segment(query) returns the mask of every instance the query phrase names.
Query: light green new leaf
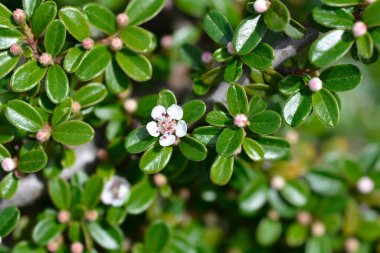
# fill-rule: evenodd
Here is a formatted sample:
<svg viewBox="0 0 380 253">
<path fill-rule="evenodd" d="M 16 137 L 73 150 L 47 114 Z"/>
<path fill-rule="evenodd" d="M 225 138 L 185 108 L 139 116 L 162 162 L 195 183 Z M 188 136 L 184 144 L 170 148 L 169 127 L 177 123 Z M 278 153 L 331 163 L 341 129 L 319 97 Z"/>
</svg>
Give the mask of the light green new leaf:
<svg viewBox="0 0 380 253">
<path fill-rule="evenodd" d="M 369 59 L 373 56 L 374 50 L 374 43 L 372 38 L 370 34 L 368 33 L 365 34 L 356 39 L 356 43 L 357 49 L 359 56 L 365 59 Z"/>
<path fill-rule="evenodd" d="M 257 228 L 256 233 L 256 237 L 259 244 L 266 247 L 270 246 L 276 243 L 280 238 L 282 230 L 282 226 L 280 222 L 276 220 L 272 220 L 268 218 L 263 218 L 265 219 L 261 220 Z"/>
</svg>

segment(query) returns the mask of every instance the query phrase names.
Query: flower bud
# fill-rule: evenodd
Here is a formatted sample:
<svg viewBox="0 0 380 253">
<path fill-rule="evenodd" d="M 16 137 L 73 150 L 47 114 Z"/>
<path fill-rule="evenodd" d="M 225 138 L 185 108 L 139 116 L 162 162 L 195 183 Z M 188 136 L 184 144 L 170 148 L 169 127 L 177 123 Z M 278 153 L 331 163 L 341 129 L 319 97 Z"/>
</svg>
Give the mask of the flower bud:
<svg viewBox="0 0 380 253">
<path fill-rule="evenodd" d="M 4 171 L 9 172 L 10 172 L 16 169 L 17 165 L 16 161 L 14 161 L 16 160 L 9 157 L 7 158 L 5 158 L 2 162 L 2 167 Z"/>
<path fill-rule="evenodd" d="M 280 190 L 284 188 L 286 184 L 286 182 L 283 177 L 279 176 L 274 176 L 276 177 L 273 177 L 270 183 L 271 183 L 271 187 L 276 190 Z"/>
<path fill-rule="evenodd" d="M 294 130 L 291 130 L 286 133 L 285 137 L 290 144 L 294 145 L 298 143 L 299 139 L 300 136 L 299 136 L 298 132 Z"/>
<path fill-rule="evenodd" d="M 21 172 L 17 170 L 15 170 L 14 174 L 17 179 L 21 179 L 25 177 L 25 173 Z"/>
<path fill-rule="evenodd" d="M 203 51 L 202 56 L 201 58 L 203 63 L 205 64 L 209 64 L 211 63 L 213 59 L 213 55 L 209 52 L 204 52 Z"/>
<path fill-rule="evenodd" d="M 161 187 L 167 184 L 167 180 L 166 176 L 160 173 L 153 175 L 153 180 L 155 184 L 157 187 Z"/>
<path fill-rule="evenodd" d="M 270 220 L 276 221 L 280 219 L 280 216 L 278 212 L 272 209 L 268 211 L 268 215 L 269 219 L 272 219 Z"/>
<path fill-rule="evenodd" d="M 13 56 L 18 56 L 22 54 L 23 52 L 23 51 L 20 45 L 18 44 L 13 44 L 12 46 L 11 44 L 10 51 Z"/>
<path fill-rule="evenodd" d="M 84 248 L 83 247 L 82 243 L 78 242 L 76 242 L 72 244 L 71 247 L 71 252 L 74 253 L 82 253 Z"/>
<path fill-rule="evenodd" d="M 355 23 L 352 28 L 352 31 L 355 37 L 360 37 L 366 34 L 367 32 L 367 27 L 365 23 L 361 21 L 359 21 Z"/>
<path fill-rule="evenodd" d="M 236 54 L 235 53 L 235 52 L 232 42 L 229 42 L 227 45 L 227 51 L 232 55 Z"/>
<path fill-rule="evenodd" d="M 352 252 L 356 252 L 358 251 L 360 247 L 360 243 L 356 238 L 352 237 L 348 238 L 345 242 L 345 247 L 346 251 L 350 253 Z"/>
<path fill-rule="evenodd" d="M 43 129 L 41 129 L 37 132 L 36 137 L 37 140 L 42 143 L 48 141 L 50 138 L 52 129 L 51 129 L 50 125 L 46 124 Z"/>
<path fill-rule="evenodd" d="M 62 224 L 66 223 L 70 221 L 71 216 L 69 212 L 65 210 L 61 210 L 58 214 L 58 221 Z"/>
<path fill-rule="evenodd" d="M 166 35 L 162 37 L 160 41 L 161 45 L 162 48 L 166 49 L 170 49 L 172 47 L 173 43 L 173 39 L 171 35 Z"/>
<path fill-rule="evenodd" d="M 234 124 L 238 127 L 244 128 L 245 126 L 249 125 L 249 122 L 247 116 L 243 114 L 237 114 L 234 118 Z"/>
<path fill-rule="evenodd" d="M 365 176 L 361 178 L 360 178 L 358 182 L 357 183 L 357 188 L 359 192 L 363 194 L 367 194 L 373 191 L 375 186 L 373 180 L 370 178 Z"/>
<path fill-rule="evenodd" d="M 95 210 L 89 210 L 91 211 L 87 211 L 85 214 L 85 218 L 89 221 L 96 221 L 98 218 L 98 212 Z"/>
<path fill-rule="evenodd" d="M 123 45 L 123 44 L 122 40 L 118 37 L 114 38 L 113 38 L 110 43 L 110 48 L 114 51 L 118 51 L 122 49 Z"/>
<path fill-rule="evenodd" d="M 300 211 L 302 212 L 298 213 L 297 218 L 298 223 L 302 224 L 300 225 L 304 225 L 306 226 L 310 224 L 312 220 L 312 218 L 309 212 L 304 211 Z"/>
<path fill-rule="evenodd" d="M 315 77 L 311 79 L 308 84 L 310 90 L 314 92 L 317 92 L 321 90 L 323 85 L 323 84 L 320 78 L 316 77 Z"/>
<path fill-rule="evenodd" d="M 116 18 L 117 26 L 121 28 L 126 27 L 128 25 L 129 21 L 129 20 L 128 16 L 124 13 L 119 13 L 121 14 L 118 14 Z"/>
<path fill-rule="evenodd" d="M 98 150 L 96 155 L 99 160 L 103 161 L 107 159 L 108 158 L 108 154 L 106 150 L 104 149 L 100 149 Z"/>
<path fill-rule="evenodd" d="M 136 100 L 131 98 L 132 99 L 126 99 L 123 104 L 123 107 L 126 112 L 132 114 L 136 112 L 138 105 L 137 101 Z"/>
<path fill-rule="evenodd" d="M 325 234 L 326 230 L 325 225 L 320 222 L 315 222 L 312 226 L 311 231 L 312 229 L 312 234 L 315 236 L 323 236 Z"/>
<path fill-rule="evenodd" d="M 40 64 L 46 67 L 47 66 L 53 65 L 54 62 L 52 57 L 51 55 L 47 53 L 43 53 L 39 58 L 39 60 Z"/>
<path fill-rule="evenodd" d="M 271 4 L 270 1 L 266 0 L 256 0 L 254 3 L 254 10 L 259 13 L 263 13 L 267 11 L 269 8 Z"/>
<path fill-rule="evenodd" d="M 87 38 L 83 40 L 82 43 L 83 48 L 87 50 L 91 50 L 93 48 L 94 44 L 94 40 L 91 38 Z"/>
<path fill-rule="evenodd" d="M 74 101 L 72 105 L 72 113 L 77 114 L 75 113 L 79 113 L 81 109 L 81 106 L 79 102 L 75 101 Z"/>
<path fill-rule="evenodd" d="M 13 13 L 13 18 L 16 24 L 21 25 L 25 23 L 26 19 L 26 13 L 21 9 L 16 9 Z"/>
<path fill-rule="evenodd" d="M 49 252 L 54 252 L 58 251 L 59 247 L 59 243 L 55 241 L 51 241 L 53 242 L 49 242 L 47 245 L 47 248 Z"/>
</svg>

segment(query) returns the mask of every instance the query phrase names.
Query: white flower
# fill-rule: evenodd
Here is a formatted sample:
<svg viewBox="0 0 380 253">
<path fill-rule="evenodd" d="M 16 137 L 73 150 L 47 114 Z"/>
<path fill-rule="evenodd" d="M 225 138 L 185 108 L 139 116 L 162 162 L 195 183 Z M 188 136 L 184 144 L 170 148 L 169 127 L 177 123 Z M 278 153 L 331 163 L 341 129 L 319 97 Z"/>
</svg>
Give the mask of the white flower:
<svg viewBox="0 0 380 253">
<path fill-rule="evenodd" d="M 127 180 L 119 176 L 114 176 L 110 178 L 110 180 L 106 183 L 101 196 L 101 200 L 104 204 L 113 206 L 118 207 L 122 206 L 128 199 L 130 194 L 130 185 Z"/>
<path fill-rule="evenodd" d="M 177 105 L 173 104 L 166 110 L 164 106 L 159 105 L 153 108 L 151 115 L 154 120 L 147 124 L 146 128 L 149 134 L 154 137 L 160 137 L 159 142 L 161 146 L 168 146 L 172 145 L 180 138 L 187 134 L 187 127 L 186 122 L 182 119 L 183 115 L 183 111 L 181 107 Z"/>
</svg>

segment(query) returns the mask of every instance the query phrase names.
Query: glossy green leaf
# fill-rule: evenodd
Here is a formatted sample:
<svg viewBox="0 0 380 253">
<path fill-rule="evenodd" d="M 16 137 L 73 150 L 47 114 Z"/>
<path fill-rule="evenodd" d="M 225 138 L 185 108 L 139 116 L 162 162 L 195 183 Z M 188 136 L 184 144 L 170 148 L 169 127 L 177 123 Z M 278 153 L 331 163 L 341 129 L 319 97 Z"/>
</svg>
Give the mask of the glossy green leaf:
<svg viewBox="0 0 380 253">
<path fill-rule="evenodd" d="M 49 183 L 48 189 L 50 197 L 52 201 L 57 208 L 61 210 L 69 210 L 70 204 L 70 189 L 68 184 L 64 179 L 60 178 L 56 178 L 50 182 Z"/>
<path fill-rule="evenodd" d="M 302 77 L 300 76 L 289 75 L 284 78 L 278 83 L 278 87 L 280 92 L 286 95 L 291 95 L 297 92 L 303 87 L 305 86 L 305 83 Z"/>
<path fill-rule="evenodd" d="M 69 49 L 64 60 L 64 62 L 63 66 L 67 73 L 74 73 L 79 67 L 85 55 L 86 51 L 82 49 L 79 47 L 74 47 L 70 49 Z"/>
<path fill-rule="evenodd" d="M 140 27 L 133 26 L 129 26 L 125 28 L 120 32 L 120 37 L 125 45 L 126 46 L 131 50 L 135 52 L 141 53 L 145 53 L 149 51 L 150 50 L 150 46 L 152 42 L 152 37 L 148 31 Z"/>
<path fill-rule="evenodd" d="M 35 10 L 44 0 L 22 0 L 23 6 L 23 8 L 29 18 L 32 17 L 33 14 Z"/>
<path fill-rule="evenodd" d="M 378 51 L 379 49 L 380 51 L 380 27 L 376 28 L 371 31 L 371 35 L 373 39 L 374 45 Z"/>
<path fill-rule="evenodd" d="M 276 243 L 280 238 L 282 230 L 282 227 L 281 222 L 267 218 L 263 218 L 265 219 L 261 220 L 257 228 L 256 235 L 257 240 L 260 245 L 268 247 Z"/>
<path fill-rule="evenodd" d="M 72 108 L 73 101 L 72 100 L 70 97 L 67 97 L 63 102 L 56 106 L 53 112 L 51 123 L 53 128 L 61 123 L 62 123 L 68 120 L 70 116 Z"/>
<path fill-rule="evenodd" d="M 14 138 L 15 137 L 13 131 L 6 125 L 2 125 L 4 126 L 0 126 L 0 144 L 11 142 Z"/>
<path fill-rule="evenodd" d="M 242 114 L 246 114 L 248 111 L 248 102 L 246 93 L 244 88 L 239 84 L 235 84 L 230 86 L 227 93 L 227 100 L 228 108 L 231 114 L 233 115 Z"/>
<path fill-rule="evenodd" d="M 214 184 L 222 186 L 227 184 L 230 180 L 232 176 L 234 164 L 234 159 L 232 156 L 230 157 L 219 156 L 221 155 L 217 156 L 214 162 L 211 167 L 211 172 L 210 176 L 211 180 Z"/>
<path fill-rule="evenodd" d="M 236 53 L 240 55 L 245 55 L 251 52 L 260 42 L 264 35 L 266 31 L 266 26 L 263 18 L 260 14 L 256 16 L 251 16 L 244 20 L 235 31 L 233 39 L 233 46 Z"/>
<path fill-rule="evenodd" d="M 246 55 L 243 55 L 241 58 L 245 64 L 247 64 L 249 67 L 254 68 L 258 70 L 264 70 L 271 67 L 273 63 L 274 59 L 274 52 L 272 48 L 272 47 L 267 44 L 263 43 L 260 43 L 254 48 L 252 52 Z"/>
<path fill-rule="evenodd" d="M 336 127 L 339 121 L 340 116 L 338 103 L 334 96 L 328 91 L 324 89 L 321 90 L 321 91 L 313 93 L 312 97 L 313 107 L 316 114 L 323 124 L 328 127 Z"/>
<path fill-rule="evenodd" d="M 146 81 L 150 79 L 152 75 L 152 68 L 151 64 L 147 58 L 145 56 L 134 53 L 127 50 L 123 50 L 116 53 L 116 60 L 123 71 L 132 79 L 136 81 L 141 82 Z"/>
<path fill-rule="evenodd" d="M 249 115 L 257 114 L 258 113 L 265 111 L 267 107 L 267 105 L 266 101 L 262 98 L 258 96 L 253 96 L 249 102 Z"/>
<path fill-rule="evenodd" d="M 257 211 L 266 203 L 268 196 L 268 186 L 261 182 L 249 182 L 249 183 L 245 185 L 240 195 L 238 200 L 239 204 L 239 207 L 243 212 L 248 213 L 253 213 Z"/>
<path fill-rule="evenodd" d="M 380 26 L 380 2 L 376 1 L 375 1 L 366 8 L 363 14 L 362 19 L 364 23 L 366 23 L 367 26 L 371 28 L 371 27 L 375 27 Z"/>
<path fill-rule="evenodd" d="M 203 27 L 205 31 L 215 42 L 220 44 L 222 45 L 226 45 L 230 42 L 232 41 L 233 33 L 231 25 L 225 16 L 221 13 L 217 11 L 213 10 L 208 13 L 205 17 L 203 21 Z"/>
<path fill-rule="evenodd" d="M 157 195 L 157 191 L 155 187 L 154 187 L 146 180 L 142 180 L 142 181 L 133 186 L 131 190 L 130 196 L 126 204 L 127 209 L 128 213 L 133 214 L 138 214 L 143 212 L 148 208 L 149 208 L 155 199 Z"/>
<path fill-rule="evenodd" d="M 329 6 L 336 7 L 342 7 L 358 5 L 360 2 L 360 0 L 321 0 L 323 4 L 325 4 Z"/>
<path fill-rule="evenodd" d="M 34 60 L 32 60 L 23 65 L 17 69 L 15 71 L 12 76 L 10 85 L 11 85 L 12 90 L 16 92 L 22 92 L 27 91 L 35 87 L 42 80 L 46 73 L 47 69 L 42 67 Z"/>
<path fill-rule="evenodd" d="M 330 91 L 337 92 L 352 90 L 360 84 L 362 77 L 359 67 L 349 64 L 343 64 L 341 65 L 337 65 L 332 67 L 325 70 L 321 73 L 320 78 L 323 83 L 323 87 Z"/>
<path fill-rule="evenodd" d="M 10 206 L 9 206 L 0 211 L 0 237 L 4 237 L 11 233 L 12 231 L 16 226 L 20 218 L 20 212 L 16 207 Z"/>
<path fill-rule="evenodd" d="M 325 171 L 319 170 L 312 170 L 307 173 L 305 177 L 309 184 L 311 189 L 315 192 L 324 196 L 330 196 L 328 197 L 337 196 L 342 194 L 346 191 L 346 187 L 343 181 L 338 177 L 332 174 Z"/>
<path fill-rule="evenodd" d="M 88 81 L 93 79 L 103 73 L 112 60 L 111 54 L 105 46 L 101 45 L 97 46 L 95 46 L 92 50 L 85 55 L 76 72 L 76 76 L 81 80 L 84 81 Z"/>
<path fill-rule="evenodd" d="M 151 224 L 149 226 L 144 237 L 146 248 L 147 248 L 149 252 L 163 252 L 164 249 L 166 245 L 167 245 L 170 238 L 170 230 L 168 226 L 163 222 L 159 221 Z"/>
<path fill-rule="evenodd" d="M 129 133 L 125 140 L 125 147 L 128 152 L 133 153 L 138 153 L 142 152 L 146 150 L 156 143 L 157 139 L 149 134 L 144 125 L 143 127 L 137 128 L 133 130 L 133 131 Z"/>
<path fill-rule="evenodd" d="M 102 177 L 98 175 L 94 175 L 90 177 L 90 178 L 86 183 L 84 187 L 82 196 L 81 201 L 82 204 L 86 206 L 89 210 L 91 210 L 95 209 L 99 202 L 103 189 L 104 185 L 104 181 Z"/>
<path fill-rule="evenodd" d="M 243 72 L 243 64 L 239 59 L 235 59 L 235 60 L 230 61 L 227 65 L 225 69 L 224 76 L 224 80 L 227 82 L 232 84 L 237 82 L 240 78 Z"/>
<path fill-rule="evenodd" d="M 179 148 L 183 155 L 189 159 L 195 161 L 201 161 L 205 159 L 207 155 L 207 149 L 203 143 L 189 136 L 185 136 L 180 139 L 179 146 Z"/>
<path fill-rule="evenodd" d="M 277 131 L 281 126 L 281 117 L 277 112 L 273 111 L 265 111 L 260 113 L 252 115 L 249 119 L 250 124 L 248 126 L 251 131 L 261 134 L 271 134 Z"/>
<path fill-rule="evenodd" d="M 213 55 L 213 59 L 217 62 L 224 62 L 229 60 L 232 59 L 233 56 L 229 53 L 227 48 L 225 47 L 224 47 L 216 50 Z"/>
<path fill-rule="evenodd" d="M 206 106 L 204 102 L 200 100 L 193 100 L 184 104 L 182 108 L 183 110 L 183 119 L 188 125 L 202 118 L 206 111 Z"/>
<path fill-rule="evenodd" d="M 258 143 L 254 140 L 250 138 L 246 137 L 243 142 L 243 148 L 246 153 L 250 159 L 251 159 L 254 161 L 259 161 L 263 159 L 264 157 L 264 150 L 259 143 Z"/>
<path fill-rule="evenodd" d="M 48 217 L 39 221 L 33 230 L 32 235 L 33 240 L 39 245 L 43 246 L 47 244 L 49 242 L 53 240 L 62 232 L 64 228 L 64 224 L 58 224 L 55 218 L 56 217 Z"/>
<path fill-rule="evenodd" d="M 241 128 L 235 128 L 237 129 L 229 128 L 225 128 L 219 137 L 216 144 L 216 151 L 221 155 L 225 157 L 228 157 L 233 155 L 239 148 L 242 144 L 244 136 L 244 130 Z"/>
<path fill-rule="evenodd" d="M 5 109 L 5 115 L 9 122 L 16 127 L 23 130 L 34 133 L 43 128 L 43 122 L 41 117 L 39 113 L 32 106 L 25 102 L 20 100 L 12 100 L 7 103 L 7 107 Z"/>
<path fill-rule="evenodd" d="M 315 8 L 313 11 L 313 19 L 318 23 L 324 26 L 331 28 L 348 29 L 352 29 L 352 27 L 355 21 L 355 19 L 354 15 L 350 12 L 344 9 L 334 8 L 326 6 L 322 6 Z"/>
<path fill-rule="evenodd" d="M 118 94 L 128 89 L 130 84 L 128 78 L 124 72 L 119 66 L 117 62 L 113 59 L 111 63 L 107 66 L 105 73 L 105 79 L 107 87 L 110 92 L 114 94 Z"/>
<path fill-rule="evenodd" d="M 19 179 L 16 178 L 14 174 L 15 173 L 9 173 L 1 180 L 0 185 L 0 198 L 3 199 L 10 199 L 17 191 L 19 183 Z M 1 213 L 0 216 L 1 218 Z M 0 226 L 1 228 L 1 224 Z"/>
<path fill-rule="evenodd" d="M 129 3 L 126 10 L 126 14 L 128 15 L 129 19 L 129 24 L 132 25 L 138 25 L 147 21 L 148 21 L 157 15 L 165 5 L 165 0 L 149 0 L 143 1 L 137 0 L 133 0 L 129 2 Z"/>
<path fill-rule="evenodd" d="M 19 57 L 12 56 L 9 52 L 5 51 L 4 52 L 0 52 L 0 79 L 1 79 L 7 75 L 9 73 L 15 68 L 19 61 Z"/>
<path fill-rule="evenodd" d="M 204 68 L 204 64 L 202 61 L 202 51 L 197 47 L 190 44 L 184 44 L 180 49 L 179 53 L 181 58 L 187 65 L 193 69 L 198 70 L 203 70 Z"/>
<path fill-rule="evenodd" d="M 306 33 L 306 28 L 304 27 L 299 23 L 293 19 L 290 19 L 290 21 L 286 28 L 284 30 L 285 34 L 290 37 L 296 39 L 300 39 L 304 37 Z"/>
<path fill-rule="evenodd" d="M 59 16 L 68 31 L 73 37 L 79 41 L 83 41 L 84 39 L 89 37 L 91 36 L 91 32 L 89 23 L 85 15 L 79 9 L 72 7 L 63 7 L 63 8 L 59 10 Z"/>
<path fill-rule="evenodd" d="M 75 94 L 73 98 L 75 102 L 76 101 L 79 102 L 82 108 L 85 108 L 99 103 L 106 97 L 108 93 L 106 88 L 103 84 L 99 83 L 90 83 L 80 88 Z"/>
<path fill-rule="evenodd" d="M 52 102 L 56 104 L 61 103 L 67 96 L 69 92 L 69 82 L 65 72 L 58 64 L 49 67 L 46 78 L 45 86 L 47 95 Z"/>
<path fill-rule="evenodd" d="M 37 149 L 23 153 L 19 159 L 18 170 L 24 173 L 34 173 L 41 170 L 46 167 L 48 158 L 46 153 L 43 150 Z"/>
<path fill-rule="evenodd" d="M 281 189 L 281 193 L 284 198 L 290 203 L 295 206 L 300 207 L 305 206 L 307 203 L 309 196 L 310 193 L 307 185 L 301 181 L 297 180 L 291 180 L 293 181 L 288 181 L 283 189 Z"/>
<path fill-rule="evenodd" d="M 366 34 L 356 39 L 356 43 L 357 49 L 359 56 L 365 59 L 369 59 L 373 56 L 374 50 L 374 43 L 372 38 L 370 34 L 368 33 L 366 33 Z"/>
<path fill-rule="evenodd" d="M 223 74 L 224 74 L 222 65 L 218 67 L 214 68 L 205 73 L 200 77 L 200 81 L 207 85 L 214 85 L 219 84 L 222 80 L 223 82 Z"/>
<path fill-rule="evenodd" d="M 13 18 L 12 13 L 4 4 L 0 3 L 0 27 L 7 28 L 11 28 L 15 26 L 13 22 Z"/>
<path fill-rule="evenodd" d="M 172 153 L 172 148 L 171 146 L 167 147 L 163 147 L 159 145 L 155 145 L 146 151 L 142 157 L 140 161 L 140 168 L 144 173 L 149 174 L 156 173 L 160 171 L 164 168 L 165 168 L 169 161 L 171 157 Z"/>
<path fill-rule="evenodd" d="M 306 243 L 305 253 L 322 253 L 320 252 L 327 253 L 333 253 L 332 246 L 330 243 L 330 239 L 327 237 L 312 237 L 308 239 Z"/>
<path fill-rule="evenodd" d="M 177 101 L 175 96 L 173 92 L 165 89 L 165 90 L 160 91 L 159 96 L 157 100 L 157 105 L 161 105 L 167 108 L 174 104 L 177 104 Z"/>
<path fill-rule="evenodd" d="M 45 1 L 40 5 L 36 8 L 31 20 L 32 30 L 34 34 L 38 37 L 42 36 L 46 29 L 51 23 L 55 18 L 57 14 L 57 6 L 55 2 L 53 1 Z"/>
<path fill-rule="evenodd" d="M 48 26 L 45 35 L 44 43 L 47 54 L 48 53 L 54 56 L 59 55 L 64 45 L 66 37 L 66 30 L 64 24 L 59 20 L 55 20 Z"/>
<path fill-rule="evenodd" d="M 204 127 L 200 127 L 195 129 L 192 134 L 193 137 L 201 142 L 206 145 L 215 145 L 217 140 L 219 136 L 223 130 L 222 128 L 211 126 L 206 126 Z"/>
<path fill-rule="evenodd" d="M 283 116 L 286 123 L 290 126 L 294 128 L 299 126 L 300 125 L 307 119 L 310 114 L 312 110 L 312 97 L 310 93 L 306 88 L 304 91 L 298 92 L 289 98 L 286 102 L 283 109 Z"/>
<path fill-rule="evenodd" d="M 269 160 L 277 160 L 286 158 L 289 154 L 290 149 L 290 145 L 285 139 L 274 137 L 266 137 L 262 136 L 255 140 L 263 147 L 265 155 L 264 154 L 264 159 Z"/>
<path fill-rule="evenodd" d="M 206 122 L 212 125 L 222 127 L 228 125 L 232 125 L 233 123 L 233 119 L 227 114 L 224 112 L 215 110 L 210 112 L 206 115 Z"/>
<path fill-rule="evenodd" d="M 109 9 L 102 5 L 97 3 L 89 3 L 83 7 L 83 10 L 87 17 L 91 25 L 108 34 L 113 34 L 116 30 L 116 20 L 115 16 Z"/>
<path fill-rule="evenodd" d="M 65 145 L 76 146 L 85 144 L 89 142 L 93 139 L 94 135 L 94 131 L 90 125 L 84 122 L 74 120 L 72 121 L 67 121 L 60 124 L 53 129 L 52 136 L 54 140 Z"/>
<path fill-rule="evenodd" d="M 286 241 L 290 246 L 295 247 L 301 246 L 305 241 L 307 239 L 309 227 L 296 223 L 294 223 L 288 227 L 286 234 Z"/>
<path fill-rule="evenodd" d="M 19 31 L 15 29 L 0 28 L 0 50 L 7 49 L 12 45 L 21 42 L 24 37 L 24 35 Z"/>
<path fill-rule="evenodd" d="M 288 9 L 282 2 L 278 0 L 273 0 L 269 8 L 265 13 L 264 16 L 263 14 L 265 23 L 268 27 L 270 29 L 274 31 L 282 31 L 286 28 L 290 21 L 290 14 Z"/>
</svg>

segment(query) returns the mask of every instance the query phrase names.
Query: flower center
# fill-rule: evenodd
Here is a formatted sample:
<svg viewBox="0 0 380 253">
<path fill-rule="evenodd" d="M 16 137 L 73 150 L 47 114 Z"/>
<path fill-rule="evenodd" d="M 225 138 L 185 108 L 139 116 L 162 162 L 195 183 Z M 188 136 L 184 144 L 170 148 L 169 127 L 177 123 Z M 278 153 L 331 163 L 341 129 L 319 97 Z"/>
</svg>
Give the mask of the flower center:
<svg viewBox="0 0 380 253">
<path fill-rule="evenodd" d="M 164 134 L 163 138 L 166 139 L 166 136 L 164 135 L 171 135 L 175 134 L 175 126 L 177 125 L 177 121 L 175 119 L 171 119 L 171 117 L 169 117 L 169 115 L 163 113 L 162 116 L 162 118 L 158 119 L 157 126 L 158 126 L 158 130 L 163 136 Z"/>
</svg>

